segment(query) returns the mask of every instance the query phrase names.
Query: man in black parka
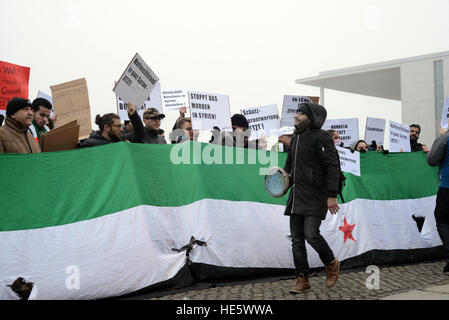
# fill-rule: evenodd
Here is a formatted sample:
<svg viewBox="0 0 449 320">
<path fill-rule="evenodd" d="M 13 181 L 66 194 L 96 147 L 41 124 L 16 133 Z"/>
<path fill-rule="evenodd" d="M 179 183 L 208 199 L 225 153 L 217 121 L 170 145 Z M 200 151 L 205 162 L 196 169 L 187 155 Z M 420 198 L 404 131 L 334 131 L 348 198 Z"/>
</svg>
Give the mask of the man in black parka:
<svg viewBox="0 0 449 320">
<path fill-rule="evenodd" d="M 290 293 L 302 293 L 310 290 L 310 285 L 308 279 L 309 268 L 306 249 L 305 240 L 317 251 L 325 267 L 326 273 L 326 285 L 329 289 L 334 285 L 338 278 L 340 262 L 334 256 L 332 251 L 326 241 L 321 235 L 319 229 L 321 221 L 325 219 L 328 210 L 333 214 L 337 213 L 339 209 L 337 198 L 340 167 L 339 168 L 338 155 L 331 136 L 321 128 L 326 119 L 327 113 L 323 106 L 311 103 L 305 103 L 299 105 L 295 118 L 295 124 L 296 132 L 291 142 L 291 146 L 284 168 L 291 177 L 292 186 L 284 214 L 290 216 L 290 228 L 292 239 L 292 248 L 297 280 L 295 286 L 290 289 Z"/>
</svg>

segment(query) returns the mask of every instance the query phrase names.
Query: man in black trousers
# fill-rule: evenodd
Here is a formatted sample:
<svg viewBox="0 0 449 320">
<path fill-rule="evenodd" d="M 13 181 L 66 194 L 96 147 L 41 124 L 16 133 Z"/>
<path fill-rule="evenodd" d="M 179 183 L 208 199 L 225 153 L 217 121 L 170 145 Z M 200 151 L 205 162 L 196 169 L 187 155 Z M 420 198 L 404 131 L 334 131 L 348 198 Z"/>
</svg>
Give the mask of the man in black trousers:
<svg viewBox="0 0 449 320">
<path fill-rule="evenodd" d="M 300 104 L 295 116 L 295 125 L 296 131 L 291 143 L 284 169 L 290 174 L 292 186 L 284 215 L 290 216 L 290 228 L 292 239 L 292 248 L 296 274 L 296 285 L 290 289 L 290 293 L 303 293 L 311 289 L 308 279 L 309 268 L 306 249 L 305 240 L 318 252 L 320 258 L 325 266 L 326 274 L 326 285 L 329 289 L 335 284 L 338 278 L 340 263 L 334 256 L 332 251 L 326 241 L 321 235 L 319 229 L 321 221 L 325 219 L 328 210 L 333 214 L 337 213 L 339 209 L 337 198 L 340 169 L 338 159 L 338 155 L 332 137 L 325 131 L 320 129 L 326 120 L 327 112 L 323 106 L 311 103 Z"/>
</svg>

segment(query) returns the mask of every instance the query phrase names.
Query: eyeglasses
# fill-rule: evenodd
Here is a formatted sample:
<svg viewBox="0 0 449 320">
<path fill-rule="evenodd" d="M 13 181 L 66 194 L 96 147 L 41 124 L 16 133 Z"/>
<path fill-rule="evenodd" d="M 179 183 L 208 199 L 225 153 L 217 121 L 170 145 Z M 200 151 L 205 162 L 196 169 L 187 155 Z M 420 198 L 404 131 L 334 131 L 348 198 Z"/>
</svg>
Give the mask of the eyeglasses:
<svg viewBox="0 0 449 320">
<path fill-rule="evenodd" d="M 150 120 L 159 121 L 162 119 L 158 117 L 158 118 L 144 117 L 145 120 Z"/>
</svg>

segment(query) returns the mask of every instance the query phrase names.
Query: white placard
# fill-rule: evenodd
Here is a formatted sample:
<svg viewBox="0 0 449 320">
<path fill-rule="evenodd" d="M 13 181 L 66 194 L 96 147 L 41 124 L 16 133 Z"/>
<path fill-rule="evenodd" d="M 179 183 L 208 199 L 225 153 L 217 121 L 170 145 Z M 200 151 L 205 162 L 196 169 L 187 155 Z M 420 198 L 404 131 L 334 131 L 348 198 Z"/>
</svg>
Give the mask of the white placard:
<svg viewBox="0 0 449 320">
<path fill-rule="evenodd" d="M 132 102 L 135 106 L 139 106 L 143 105 L 150 95 L 151 92 L 156 85 L 159 79 L 147 64 L 143 60 L 137 52 L 131 61 L 116 84 L 113 90 L 117 96 L 127 102 Z"/>
<path fill-rule="evenodd" d="M 178 110 L 183 107 L 189 108 L 188 90 L 177 89 L 175 90 L 163 90 L 162 93 L 164 108 L 164 110 Z"/>
<path fill-rule="evenodd" d="M 405 125 L 391 121 L 389 121 L 389 152 L 411 152 L 410 137 L 410 129 L 408 125 Z"/>
<path fill-rule="evenodd" d="M 382 145 L 384 144 L 384 140 L 385 130 L 386 120 L 384 119 L 375 118 L 367 117 L 366 124 L 365 135 L 365 139 L 364 139 L 368 145 L 371 145 L 374 140 L 378 146 Z"/>
<path fill-rule="evenodd" d="M 221 94 L 199 92 L 195 91 L 189 91 L 189 104 L 192 122 L 192 128 L 195 130 L 213 130 L 214 125 L 223 131 L 232 131 L 230 110 L 229 103 L 229 96 Z"/>
<path fill-rule="evenodd" d="M 359 176 L 361 175 L 360 168 L 360 152 L 356 151 L 352 153 L 350 149 L 348 149 L 340 147 L 336 147 L 338 154 L 339 152 L 341 171 L 346 172 Z"/>
<path fill-rule="evenodd" d="M 348 119 L 330 119 L 326 120 L 322 127 L 323 130 L 333 130 L 337 131 L 340 137 L 341 143 L 343 141 L 344 147 L 348 147 L 354 142 L 358 141 L 359 139 L 358 118 L 350 118 Z"/>
<path fill-rule="evenodd" d="M 39 90 L 38 93 L 37 98 L 43 98 L 47 100 L 53 105 L 53 101 L 51 96 Z M 54 113 L 54 109 L 53 107 L 50 114 L 50 118 L 53 117 Z"/>
<path fill-rule="evenodd" d="M 449 97 L 445 97 L 443 112 L 442 111 L 441 127 L 444 129 L 448 129 L 449 113 Z"/>
<path fill-rule="evenodd" d="M 310 103 L 313 101 L 308 97 L 304 96 L 284 95 L 282 113 L 280 126 L 282 127 L 286 126 L 290 127 L 294 127 L 295 123 L 294 117 L 298 108 L 301 103 Z"/>
<path fill-rule="evenodd" d="M 249 127 L 252 131 L 249 140 L 254 140 L 260 138 L 263 133 L 266 137 L 277 136 L 277 133 L 280 127 L 280 122 L 278 110 L 276 104 L 272 105 L 268 105 L 259 107 L 254 107 L 243 109 L 241 109 L 241 114 L 245 116 L 249 123 Z"/>
<path fill-rule="evenodd" d="M 162 114 L 162 104 L 161 89 L 160 82 L 157 82 L 154 88 L 151 92 L 150 95 L 143 105 L 138 108 L 136 105 L 136 109 L 141 117 L 143 117 L 143 112 L 147 109 L 152 107 L 157 109 Z M 125 101 L 118 97 L 117 98 L 117 110 L 120 117 L 121 121 L 125 121 L 129 120 Z"/>
</svg>

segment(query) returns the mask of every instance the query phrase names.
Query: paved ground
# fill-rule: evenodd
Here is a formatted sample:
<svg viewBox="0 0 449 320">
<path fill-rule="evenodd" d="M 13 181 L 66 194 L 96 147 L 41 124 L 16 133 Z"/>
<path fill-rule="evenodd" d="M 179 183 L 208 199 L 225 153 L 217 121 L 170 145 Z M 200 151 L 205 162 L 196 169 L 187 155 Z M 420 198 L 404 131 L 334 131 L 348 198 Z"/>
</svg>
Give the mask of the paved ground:
<svg viewBox="0 0 449 320">
<path fill-rule="evenodd" d="M 293 286 L 295 281 L 293 277 L 273 280 L 262 280 L 258 282 L 218 285 L 212 288 L 194 290 L 187 288 L 186 291 L 159 297 L 154 297 L 147 300 L 374 300 L 385 299 L 389 300 L 438 299 L 449 299 L 449 275 L 442 272 L 445 262 L 441 261 L 434 261 L 408 265 L 379 267 L 378 288 L 376 288 L 375 273 L 366 273 L 366 270 L 347 270 L 342 272 L 336 285 L 330 289 L 325 288 L 325 273 L 320 273 L 309 279 L 313 291 L 296 295 L 289 294 L 289 288 Z M 367 282 L 373 289 L 367 288 Z"/>
</svg>

